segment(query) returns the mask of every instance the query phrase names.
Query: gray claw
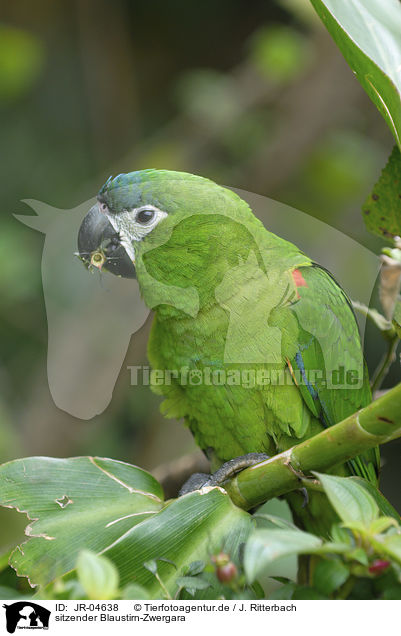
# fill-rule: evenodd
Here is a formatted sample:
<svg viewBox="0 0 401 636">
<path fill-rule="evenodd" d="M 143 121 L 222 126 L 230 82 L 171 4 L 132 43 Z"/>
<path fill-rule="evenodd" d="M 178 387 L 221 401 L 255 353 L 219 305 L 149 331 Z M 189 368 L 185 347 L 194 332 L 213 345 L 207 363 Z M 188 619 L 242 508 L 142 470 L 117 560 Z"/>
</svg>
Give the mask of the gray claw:
<svg viewBox="0 0 401 636">
<path fill-rule="evenodd" d="M 184 495 L 199 489 L 209 484 L 211 476 L 210 474 L 202 473 L 195 473 L 184 483 L 179 492 L 179 496 Z"/>
<path fill-rule="evenodd" d="M 183 495 L 206 486 L 219 486 L 228 479 L 232 477 L 237 473 L 251 466 L 263 462 L 270 457 L 263 453 L 249 453 L 245 455 L 236 457 L 224 463 L 216 472 L 211 475 L 203 473 L 195 473 L 185 482 L 179 492 L 179 496 Z"/>
</svg>

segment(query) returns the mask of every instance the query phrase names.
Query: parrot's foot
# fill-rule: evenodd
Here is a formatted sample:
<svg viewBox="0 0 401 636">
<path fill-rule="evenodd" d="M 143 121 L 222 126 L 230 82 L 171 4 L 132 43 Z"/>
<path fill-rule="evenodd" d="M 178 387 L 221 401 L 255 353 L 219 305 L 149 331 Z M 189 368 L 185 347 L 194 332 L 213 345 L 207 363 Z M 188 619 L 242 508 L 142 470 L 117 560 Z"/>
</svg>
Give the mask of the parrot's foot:
<svg viewBox="0 0 401 636">
<path fill-rule="evenodd" d="M 209 481 L 211 477 L 211 475 L 207 473 L 194 473 L 187 479 L 179 491 L 179 496 L 187 494 L 196 490 L 198 490 L 204 486 L 209 485 Z"/>
<path fill-rule="evenodd" d="M 248 454 L 236 457 L 224 463 L 216 472 L 211 475 L 203 473 L 195 473 L 185 482 L 179 492 L 180 496 L 207 486 L 209 487 L 218 486 L 228 479 L 232 478 L 237 473 L 249 467 L 269 459 L 269 456 L 263 453 L 248 453 Z"/>
</svg>

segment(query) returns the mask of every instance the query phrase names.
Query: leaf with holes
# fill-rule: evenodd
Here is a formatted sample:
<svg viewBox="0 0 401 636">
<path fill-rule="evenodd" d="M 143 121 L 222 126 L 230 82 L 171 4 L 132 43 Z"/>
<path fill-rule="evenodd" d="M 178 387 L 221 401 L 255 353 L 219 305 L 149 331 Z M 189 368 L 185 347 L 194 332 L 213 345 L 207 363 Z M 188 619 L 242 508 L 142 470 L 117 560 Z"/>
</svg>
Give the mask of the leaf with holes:
<svg viewBox="0 0 401 636">
<path fill-rule="evenodd" d="M 45 586 L 62 576 L 74 577 L 78 554 L 85 550 L 107 557 L 117 569 L 121 588 L 132 582 L 146 588 L 150 598 L 175 595 L 178 589 L 177 579 L 200 565 L 209 561 L 211 556 L 223 550 L 238 562 L 240 545 L 245 542 L 253 525 L 251 516 L 234 505 L 228 495 L 219 488 L 204 489 L 164 503 L 160 485 L 151 475 L 134 466 L 109 459 L 80 457 L 69 459 L 31 458 L 13 461 L 0 466 L 0 505 L 11 507 L 26 513 L 33 522 L 27 529 L 28 540 L 12 552 L 11 563 L 20 575 L 29 577 L 31 583 Z"/>
<path fill-rule="evenodd" d="M 363 213 L 366 226 L 369 231 L 387 239 L 393 239 L 393 237 L 401 235 L 401 156 L 399 148 L 395 146 L 385 167 L 378 181 L 363 206 Z M 397 270 L 395 274 L 397 277 Z"/>
<path fill-rule="evenodd" d="M 74 568 L 80 551 L 86 548 L 100 554 L 135 525 L 159 511 L 163 504 L 161 487 L 152 476 L 139 468 L 119 461 L 94 457 L 80 457 L 68 459 L 34 457 L 10 462 L 0 466 L 0 505 L 13 508 L 26 513 L 32 522 L 26 530 L 29 540 L 17 548 L 11 556 L 10 563 L 19 575 L 27 576 L 32 584 L 46 584 Z"/>
</svg>

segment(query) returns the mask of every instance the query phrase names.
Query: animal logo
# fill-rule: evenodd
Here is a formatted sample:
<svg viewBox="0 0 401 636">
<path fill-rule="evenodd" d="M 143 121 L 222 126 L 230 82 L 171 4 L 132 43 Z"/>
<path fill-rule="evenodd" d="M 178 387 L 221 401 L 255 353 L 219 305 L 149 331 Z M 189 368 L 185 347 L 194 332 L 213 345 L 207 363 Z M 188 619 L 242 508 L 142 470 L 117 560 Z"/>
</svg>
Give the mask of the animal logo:
<svg viewBox="0 0 401 636">
<path fill-rule="evenodd" d="M 6 612 L 6 628 L 9 634 L 13 634 L 16 629 L 48 629 L 51 611 L 35 603 L 28 601 L 20 601 L 10 604 L 4 604 L 3 606 Z"/>
</svg>

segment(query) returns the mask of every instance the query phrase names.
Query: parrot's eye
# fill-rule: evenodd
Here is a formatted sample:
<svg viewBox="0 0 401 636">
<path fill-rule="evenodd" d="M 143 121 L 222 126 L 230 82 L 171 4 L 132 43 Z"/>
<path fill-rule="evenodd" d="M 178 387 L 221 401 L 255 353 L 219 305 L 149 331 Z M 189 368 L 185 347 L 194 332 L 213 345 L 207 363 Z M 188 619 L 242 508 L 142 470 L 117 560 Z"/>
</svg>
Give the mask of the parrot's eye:
<svg viewBox="0 0 401 636">
<path fill-rule="evenodd" d="M 107 211 L 107 207 L 106 203 L 102 202 L 100 202 L 99 205 L 100 210 L 102 213 L 106 213 Z"/>
<path fill-rule="evenodd" d="M 146 225 L 150 223 L 154 218 L 156 213 L 154 209 L 150 208 L 141 208 L 137 213 L 135 217 L 135 221 L 138 223 L 142 225 Z"/>
</svg>

